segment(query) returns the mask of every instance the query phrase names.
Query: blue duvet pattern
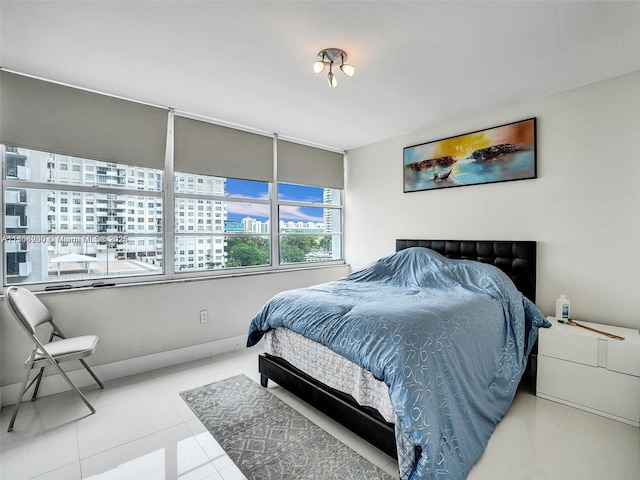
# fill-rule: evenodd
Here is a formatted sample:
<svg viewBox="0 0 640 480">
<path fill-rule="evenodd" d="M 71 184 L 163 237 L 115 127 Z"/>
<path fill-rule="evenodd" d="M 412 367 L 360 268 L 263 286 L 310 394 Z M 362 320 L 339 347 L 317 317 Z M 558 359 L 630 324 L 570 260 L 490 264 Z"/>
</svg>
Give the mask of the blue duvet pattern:
<svg viewBox="0 0 640 480">
<path fill-rule="evenodd" d="M 396 438 L 398 449 L 400 475 L 403 480 L 464 479 L 481 456 L 492 432 L 511 404 L 539 328 L 550 326 L 540 311 L 517 290 L 508 276 L 494 266 L 466 260 L 450 260 L 428 249 L 417 247 L 404 250 L 380 260 L 339 280 L 311 287 L 283 292 L 274 296 L 252 320 L 249 328 L 248 347 L 255 344 L 271 328 L 284 327 L 322 344 L 371 372 L 389 386 L 391 401 L 396 414 Z"/>
</svg>

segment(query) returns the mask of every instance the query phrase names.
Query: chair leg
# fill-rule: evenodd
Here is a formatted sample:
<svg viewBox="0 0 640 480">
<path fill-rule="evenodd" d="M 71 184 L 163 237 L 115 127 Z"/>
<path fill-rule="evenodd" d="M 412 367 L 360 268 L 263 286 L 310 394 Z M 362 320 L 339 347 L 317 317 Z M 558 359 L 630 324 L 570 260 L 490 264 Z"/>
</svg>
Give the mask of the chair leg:
<svg viewBox="0 0 640 480">
<path fill-rule="evenodd" d="M 43 375 L 45 368 L 46 367 L 41 367 L 41 368 L 36 378 L 37 380 L 31 400 L 35 402 L 37 395 L 39 388 Z"/>
<path fill-rule="evenodd" d="M 27 373 L 22 385 L 16 404 L 14 407 L 12 415 L 9 426 L 7 431 L 10 432 L 12 431 L 16 418 L 22 402 L 22 399 L 27 389 L 27 384 L 31 372 L 31 368 L 27 368 Z"/>
<path fill-rule="evenodd" d="M 78 360 L 81 362 L 81 363 L 90 374 L 96 382 L 100 387 L 101 389 L 105 389 L 103 384 L 98 378 L 92 370 L 83 359 Z"/>
<path fill-rule="evenodd" d="M 78 388 L 71 380 L 66 373 L 62 368 L 57 362 L 53 361 L 53 364 L 62 376 L 72 388 L 80 397 L 83 402 L 91 411 L 91 414 L 95 413 L 95 409 L 89 402 L 84 395 Z"/>
</svg>

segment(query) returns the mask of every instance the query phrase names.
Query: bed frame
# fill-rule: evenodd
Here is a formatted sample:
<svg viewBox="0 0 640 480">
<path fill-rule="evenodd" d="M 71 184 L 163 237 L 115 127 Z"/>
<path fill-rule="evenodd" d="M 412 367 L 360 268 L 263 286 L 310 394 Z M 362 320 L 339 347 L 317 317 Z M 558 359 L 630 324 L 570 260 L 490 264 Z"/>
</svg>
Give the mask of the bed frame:
<svg viewBox="0 0 640 480">
<path fill-rule="evenodd" d="M 378 412 L 371 408 L 358 405 L 352 397 L 331 388 L 309 376 L 282 359 L 268 354 L 260 354 L 259 359 L 259 369 L 262 387 L 266 387 L 270 379 L 357 434 L 393 458 L 397 458 L 394 425 L 385 421 Z M 418 246 L 433 249 L 449 258 L 474 260 L 495 265 L 509 275 L 518 289 L 533 302 L 535 302 L 536 276 L 536 241 L 472 241 L 450 240 L 419 240 L 397 239 L 396 244 L 396 251 Z M 537 345 L 529 359 L 527 371 L 522 380 L 532 384 L 535 380 Z"/>
</svg>

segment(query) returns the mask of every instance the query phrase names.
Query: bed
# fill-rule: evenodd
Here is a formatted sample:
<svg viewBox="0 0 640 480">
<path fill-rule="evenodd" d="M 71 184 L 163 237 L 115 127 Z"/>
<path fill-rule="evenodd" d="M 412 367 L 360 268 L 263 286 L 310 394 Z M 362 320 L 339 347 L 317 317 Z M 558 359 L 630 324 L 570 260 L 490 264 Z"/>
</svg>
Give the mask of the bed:
<svg viewBox="0 0 640 480">
<path fill-rule="evenodd" d="M 529 241 L 396 240 L 396 253 L 338 281 L 279 294 L 270 300 L 251 322 L 247 346 L 252 346 L 266 336 L 267 352 L 259 356 L 259 369 L 263 387 L 271 379 L 347 427 L 399 461 L 401 479 L 464 478 L 481 455 L 493 429 L 511 403 L 519 382 L 535 367 L 535 342 L 538 328 L 548 326 L 544 317 L 535 306 L 536 243 Z M 365 399 L 331 381 L 333 363 L 324 362 L 322 351 L 360 370 L 357 382 L 365 385 Z M 392 414 L 369 399 L 367 382 L 386 389 Z M 426 308 L 436 319 L 437 331 L 426 331 L 421 319 Z M 290 341 L 295 345 L 294 355 L 288 357 L 275 348 Z M 323 368 L 314 371 L 297 363 L 302 357 Z M 477 316 L 489 319 L 501 317 L 501 321 L 471 322 L 466 319 Z M 470 371 L 465 377 L 454 372 L 478 366 L 483 372 Z M 459 285 L 459 275 L 473 278 L 472 284 Z M 382 340 L 376 332 L 399 328 Z M 407 312 L 397 313 L 396 304 L 406 306 L 411 305 Z M 439 287 L 423 286 L 425 275 Z M 403 346 L 396 352 L 393 339 L 402 339 Z M 354 319 L 364 312 L 367 319 L 363 325 Z M 275 332 L 293 332 L 293 339 Z M 324 330 L 324 324 L 334 324 L 335 329 Z M 428 289 L 429 305 L 422 304 Z M 495 377 L 486 382 L 486 374 Z"/>
</svg>

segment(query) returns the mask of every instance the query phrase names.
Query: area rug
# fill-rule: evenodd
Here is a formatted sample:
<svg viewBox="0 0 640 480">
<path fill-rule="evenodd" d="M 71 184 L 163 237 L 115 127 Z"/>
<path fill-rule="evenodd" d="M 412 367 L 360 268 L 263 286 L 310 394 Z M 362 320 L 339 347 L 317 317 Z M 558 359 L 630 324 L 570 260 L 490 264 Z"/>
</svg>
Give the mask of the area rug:
<svg viewBox="0 0 640 480">
<path fill-rule="evenodd" d="M 345 445 L 264 388 L 244 375 L 240 375 L 180 393 L 182 397 L 248 480 L 394 480 L 391 476 Z"/>
</svg>

